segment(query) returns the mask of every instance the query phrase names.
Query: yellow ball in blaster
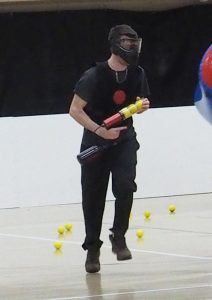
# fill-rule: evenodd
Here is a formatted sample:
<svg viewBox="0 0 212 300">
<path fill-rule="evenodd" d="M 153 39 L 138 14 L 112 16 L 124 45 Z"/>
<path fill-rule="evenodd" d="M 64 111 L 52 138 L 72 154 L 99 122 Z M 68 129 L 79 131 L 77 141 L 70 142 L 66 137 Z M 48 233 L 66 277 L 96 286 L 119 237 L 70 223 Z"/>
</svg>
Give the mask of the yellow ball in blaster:
<svg viewBox="0 0 212 300">
<path fill-rule="evenodd" d="M 139 98 L 140 99 L 136 101 L 135 106 L 136 104 L 137 111 L 141 109 L 142 107 L 142 103 L 143 103 L 141 99 Z"/>
<path fill-rule="evenodd" d="M 137 110 L 138 110 L 136 105 L 134 104 L 132 104 L 128 106 L 129 111 L 130 109 L 131 114 L 133 114 L 137 112 Z"/>
<path fill-rule="evenodd" d="M 122 115 L 123 113 L 124 119 L 130 118 L 132 114 L 129 109 L 130 108 L 126 107 L 122 109 L 121 110 Z"/>
</svg>

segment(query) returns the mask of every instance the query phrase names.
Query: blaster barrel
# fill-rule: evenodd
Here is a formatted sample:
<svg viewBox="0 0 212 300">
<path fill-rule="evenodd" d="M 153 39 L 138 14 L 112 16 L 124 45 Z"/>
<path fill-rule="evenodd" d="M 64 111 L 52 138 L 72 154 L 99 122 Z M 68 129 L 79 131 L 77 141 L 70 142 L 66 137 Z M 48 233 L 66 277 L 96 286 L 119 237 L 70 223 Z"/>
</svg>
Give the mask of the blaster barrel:
<svg viewBox="0 0 212 300">
<path fill-rule="evenodd" d="M 120 122 L 124 119 L 123 116 L 124 115 L 120 112 L 119 112 L 114 115 L 108 118 L 103 121 L 103 126 L 108 129 L 112 127 L 114 125 Z"/>
</svg>

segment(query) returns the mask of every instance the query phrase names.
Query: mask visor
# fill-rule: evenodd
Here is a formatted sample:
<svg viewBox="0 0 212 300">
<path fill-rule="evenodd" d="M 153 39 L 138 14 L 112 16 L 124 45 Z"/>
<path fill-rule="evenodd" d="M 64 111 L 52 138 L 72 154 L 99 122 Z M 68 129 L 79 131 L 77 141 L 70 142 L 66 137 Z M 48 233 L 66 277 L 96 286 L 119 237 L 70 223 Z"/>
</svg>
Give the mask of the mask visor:
<svg viewBox="0 0 212 300">
<path fill-rule="evenodd" d="M 141 38 L 135 39 L 136 38 L 131 38 L 125 37 L 127 38 L 120 38 L 120 46 L 123 50 L 128 51 L 136 50 L 138 53 L 139 54 L 141 50 L 142 40 Z"/>
</svg>

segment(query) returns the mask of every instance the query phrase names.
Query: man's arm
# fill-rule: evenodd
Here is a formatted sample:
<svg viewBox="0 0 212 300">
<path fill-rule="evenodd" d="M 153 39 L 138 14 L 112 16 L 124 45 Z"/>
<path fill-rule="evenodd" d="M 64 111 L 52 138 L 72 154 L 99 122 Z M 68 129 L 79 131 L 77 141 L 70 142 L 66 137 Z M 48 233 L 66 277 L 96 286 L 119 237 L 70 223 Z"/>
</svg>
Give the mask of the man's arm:
<svg viewBox="0 0 212 300">
<path fill-rule="evenodd" d="M 120 131 L 128 128 L 125 126 L 120 127 L 112 128 L 108 130 L 105 128 L 100 126 L 101 124 L 96 123 L 85 113 L 84 108 L 86 106 L 87 102 L 80 97 L 76 94 L 75 94 L 72 101 L 69 112 L 70 116 L 72 117 L 80 124 L 85 128 L 94 133 L 105 139 L 109 139 L 113 140 L 118 138 L 120 134 Z"/>
<path fill-rule="evenodd" d="M 76 94 L 75 94 L 72 101 L 69 112 L 70 116 L 72 117 L 80 124 L 85 128 L 92 132 L 96 132 L 95 131 L 99 126 L 98 124 L 93 121 L 92 120 L 89 116 L 85 113 L 84 108 L 85 107 L 87 103 L 80 97 Z"/>
</svg>

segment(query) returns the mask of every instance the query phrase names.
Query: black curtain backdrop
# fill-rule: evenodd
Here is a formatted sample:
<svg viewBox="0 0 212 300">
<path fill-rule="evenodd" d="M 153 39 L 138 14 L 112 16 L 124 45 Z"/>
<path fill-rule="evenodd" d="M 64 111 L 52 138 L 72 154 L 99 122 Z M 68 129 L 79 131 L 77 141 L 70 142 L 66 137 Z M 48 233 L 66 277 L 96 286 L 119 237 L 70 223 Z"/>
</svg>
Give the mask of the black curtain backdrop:
<svg viewBox="0 0 212 300">
<path fill-rule="evenodd" d="M 160 12 L 138 12 L 105 10 L 71 11 L 28 13 L 0 14 L 0 116 L 20 116 L 68 113 L 74 86 L 84 70 L 91 66 L 94 62 L 108 59 L 110 54 L 107 40 L 108 32 L 111 26 L 124 23 L 131 25 L 143 39 L 142 55 L 139 62 L 145 69 L 150 83 L 152 107 L 184 106 L 193 105 L 193 97 L 198 78 L 197 78 L 199 63 L 202 57 L 212 40 L 212 4 L 203 6 L 196 6 Z"/>
</svg>

